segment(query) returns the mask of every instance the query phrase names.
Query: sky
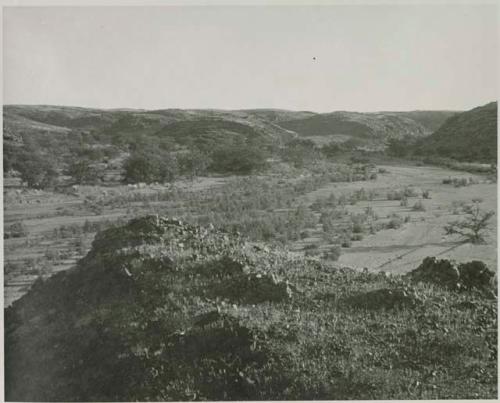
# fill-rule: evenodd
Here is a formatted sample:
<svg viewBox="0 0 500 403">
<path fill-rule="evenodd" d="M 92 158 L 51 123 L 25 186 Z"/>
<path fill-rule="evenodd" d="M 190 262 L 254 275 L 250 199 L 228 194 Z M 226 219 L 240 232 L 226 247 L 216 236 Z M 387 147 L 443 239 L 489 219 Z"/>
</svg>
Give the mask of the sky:
<svg viewBox="0 0 500 403">
<path fill-rule="evenodd" d="M 498 99 L 499 12 L 495 5 L 420 5 L 249 6 L 71 7 L 4 7 L 3 13 L 3 104 L 46 104 L 104 108 L 215 108 L 219 109 L 275 108 L 324 112 L 339 110 L 366 111 L 410 110 L 465 110 Z"/>
</svg>

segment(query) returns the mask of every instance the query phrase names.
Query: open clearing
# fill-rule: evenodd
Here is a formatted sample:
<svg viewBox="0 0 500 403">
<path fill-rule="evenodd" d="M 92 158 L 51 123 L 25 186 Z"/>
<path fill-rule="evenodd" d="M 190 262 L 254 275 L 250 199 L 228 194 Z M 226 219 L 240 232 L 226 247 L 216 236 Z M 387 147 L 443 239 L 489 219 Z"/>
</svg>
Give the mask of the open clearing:
<svg viewBox="0 0 500 403">
<path fill-rule="evenodd" d="M 497 185 L 493 183 L 485 183 L 484 177 L 437 167 L 378 166 L 388 171 L 378 175 L 377 181 L 358 183 L 336 183 L 306 195 L 307 202 L 311 203 L 318 198 L 328 196 L 331 192 L 336 195 L 349 194 L 362 188 L 375 191 L 377 196 L 374 200 L 357 202 L 354 206 L 346 206 L 349 211 L 355 213 L 361 213 L 370 206 L 381 220 L 395 213 L 404 217 L 409 216 L 409 222 L 398 229 L 384 229 L 372 235 L 367 234 L 361 241 L 354 242 L 350 248 L 343 248 L 338 264 L 344 266 L 402 273 L 416 268 L 425 256 L 437 256 L 462 262 L 474 260 L 482 260 L 495 271 L 497 266 L 497 256 L 496 215 L 491 219 L 492 225 L 485 245 L 462 244 L 456 235 L 446 235 L 443 228 L 446 223 L 459 219 L 461 215 L 453 213 L 453 203 L 470 202 L 475 198 L 482 198 L 481 207 L 485 210 L 496 210 Z M 399 200 L 387 200 L 387 191 L 400 189 L 412 185 L 419 196 L 408 198 L 408 207 L 402 207 Z M 471 178 L 481 183 L 460 187 L 443 184 L 443 180 L 450 177 Z M 425 207 L 425 211 L 413 211 L 412 206 L 420 199 Z M 429 190 L 431 199 L 422 199 L 421 194 L 422 190 Z"/>
</svg>

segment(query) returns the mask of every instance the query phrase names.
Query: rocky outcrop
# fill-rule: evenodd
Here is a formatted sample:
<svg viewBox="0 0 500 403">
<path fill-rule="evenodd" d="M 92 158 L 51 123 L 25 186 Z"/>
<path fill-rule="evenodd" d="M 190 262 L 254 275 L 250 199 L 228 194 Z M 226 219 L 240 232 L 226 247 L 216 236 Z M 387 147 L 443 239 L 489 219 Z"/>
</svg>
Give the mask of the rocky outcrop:
<svg viewBox="0 0 500 403">
<path fill-rule="evenodd" d="M 408 274 L 408 277 L 413 280 L 433 283 L 451 289 L 474 289 L 486 291 L 487 290 L 496 290 L 496 285 L 494 280 L 495 274 L 482 261 L 473 261 L 466 263 L 458 264 L 446 259 L 439 260 L 434 257 L 426 257 L 419 267 Z"/>
</svg>

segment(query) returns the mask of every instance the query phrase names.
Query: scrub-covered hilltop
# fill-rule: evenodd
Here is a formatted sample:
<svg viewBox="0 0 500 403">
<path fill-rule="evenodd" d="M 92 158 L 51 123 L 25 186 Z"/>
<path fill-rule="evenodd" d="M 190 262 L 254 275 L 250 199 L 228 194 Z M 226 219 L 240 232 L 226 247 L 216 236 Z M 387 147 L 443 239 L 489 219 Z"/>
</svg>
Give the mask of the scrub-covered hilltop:
<svg viewBox="0 0 500 403">
<path fill-rule="evenodd" d="M 481 277 L 475 277 L 463 268 L 429 259 L 410 276 L 404 277 L 334 268 L 315 259 L 298 256 L 283 249 L 248 243 L 238 235 L 185 224 L 177 220 L 156 216 L 131 220 L 127 225 L 108 229 L 98 234 L 89 253 L 72 269 L 35 283 L 30 292 L 6 310 L 6 399 L 30 401 L 238 400 L 496 398 L 497 394 L 497 368 L 496 303 L 489 270 L 480 265 Z M 433 276 L 432 266 L 443 272 L 443 276 Z"/>
</svg>

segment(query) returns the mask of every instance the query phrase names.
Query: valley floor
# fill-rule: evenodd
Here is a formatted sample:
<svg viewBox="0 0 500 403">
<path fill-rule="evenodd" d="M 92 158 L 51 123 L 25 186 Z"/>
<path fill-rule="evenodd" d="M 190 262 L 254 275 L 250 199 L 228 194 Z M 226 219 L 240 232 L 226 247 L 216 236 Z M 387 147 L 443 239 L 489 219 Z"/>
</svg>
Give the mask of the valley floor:
<svg viewBox="0 0 500 403">
<path fill-rule="evenodd" d="M 361 189 L 374 192 L 373 200 L 363 200 L 345 206 L 349 213 L 361 213 L 370 206 L 382 224 L 393 214 L 398 214 L 407 221 L 398 229 L 382 229 L 373 234 L 364 234 L 364 238 L 343 249 L 336 265 L 368 270 L 401 273 L 415 269 L 425 256 L 453 259 L 459 262 L 481 260 L 496 272 L 497 260 L 496 214 L 492 219 L 492 225 L 485 245 L 464 244 L 454 235 L 445 235 L 444 224 L 461 218 L 456 206 L 480 197 L 482 209 L 496 211 L 497 197 L 497 185 L 489 181 L 483 176 L 436 167 L 426 166 L 379 165 L 378 179 L 370 181 L 330 183 L 300 197 L 293 203 L 311 208 L 315 201 L 333 194 L 337 197 L 351 194 Z M 5 263 L 5 305 L 9 305 L 25 293 L 38 276 L 48 277 L 55 272 L 68 269 L 87 252 L 99 225 L 107 221 L 123 220 L 164 209 L 175 215 L 190 210 L 181 202 L 159 197 L 157 201 L 145 201 L 141 199 L 167 191 L 173 187 L 164 185 L 136 186 L 117 185 L 113 187 L 84 186 L 73 189 L 65 194 L 12 188 L 4 189 L 4 229 L 15 223 L 23 222 L 27 233 L 21 237 L 4 239 Z M 185 194 L 201 192 L 231 183 L 232 177 L 220 177 L 177 182 L 174 187 Z M 292 250 L 302 251 L 314 243 L 319 251 L 331 247 L 321 236 L 321 223 L 311 229 L 307 237 L 288 244 Z M 411 185 L 417 192 L 417 196 L 408 198 L 408 207 L 401 206 L 399 200 L 388 200 L 387 192 Z M 472 184 L 460 188 L 442 182 L 449 177 L 472 178 Z M 420 199 L 426 211 L 413 211 L 412 206 Z M 430 199 L 422 199 L 422 190 L 429 190 Z M 278 180 L 293 182 L 297 178 L 289 177 Z M 274 176 L 265 179 L 273 183 L 279 179 Z"/>
</svg>

